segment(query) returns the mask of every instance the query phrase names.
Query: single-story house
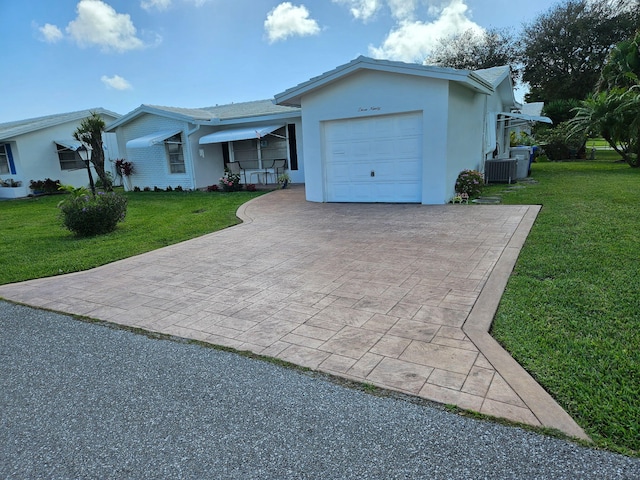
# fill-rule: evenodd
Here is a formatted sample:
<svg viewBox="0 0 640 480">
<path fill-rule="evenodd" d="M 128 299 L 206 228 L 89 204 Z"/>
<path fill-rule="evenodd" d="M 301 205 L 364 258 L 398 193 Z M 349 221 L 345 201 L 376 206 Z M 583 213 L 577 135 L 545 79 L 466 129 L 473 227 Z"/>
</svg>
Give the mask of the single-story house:
<svg viewBox="0 0 640 480">
<path fill-rule="evenodd" d="M 107 126 L 107 131 L 116 133 L 119 149 L 135 167 L 128 186 L 197 189 L 218 183 L 226 165 L 243 173 L 243 183 L 275 182 L 276 163 L 287 170 L 293 183 L 305 183 L 306 200 L 320 202 L 395 202 L 442 204 L 453 198 L 456 177 L 464 169 L 484 170 L 485 160 L 509 157 L 509 132 L 514 123 L 544 118 L 521 114 L 523 106 L 516 102 L 509 66 L 472 71 L 360 57 L 276 95 L 274 99 L 194 109 L 143 105 Z"/>
<path fill-rule="evenodd" d="M 125 188 L 146 187 L 200 189 L 219 183 L 226 166 L 232 163 L 239 165 L 243 183 L 275 182 L 274 163 L 280 166 L 281 172 L 288 171 L 292 182 L 304 182 L 304 169 L 297 152 L 301 151 L 301 139 L 298 133 L 301 127 L 300 108 L 276 105 L 272 100 L 256 101 L 201 108 L 181 108 L 150 105 L 142 105 L 107 126 L 107 131 L 116 133 L 119 148 L 121 152 L 126 152 L 126 160 L 133 164 L 133 173 L 125 184 Z"/>
<path fill-rule="evenodd" d="M 92 109 L 9 122 L 0 124 L 0 180 L 6 184 L 20 184 L 20 187 L 8 188 L 0 188 L 0 198 L 14 198 L 27 196 L 30 192 L 29 187 L 31 179 L 36 181 L 48 178 L 78 187 L 88 185 L 88 176 L 85 164 L 76 151 L 81 143 L 73 139 L 73 133 L 79 126 L 82 120 L 91 116 L 92 111 L 98 113 L 107 124 L 119 118 L 119 114 L 100 108 Z M 114 161 L 119 157 L 114 134 L 102 134 L 105 151 L 105 169 L 109 169 L 108 160 Z"/>
<path fill-rule="evenodd" d="M 509 151 L 509 123 L 521 114 L 511 112 L 522 107 L 514 98 L 513 86 L 508 66 L 471 71 L 359 57 L 348 63 L 275 95 L 276 104 L 301 107 L 306 200 L 320 202 L 411 202 L 427 204 L 444 204 L 454 196 L 456 176 L 464 169 L 484 170 L 484 161 Z"/>
</svg>

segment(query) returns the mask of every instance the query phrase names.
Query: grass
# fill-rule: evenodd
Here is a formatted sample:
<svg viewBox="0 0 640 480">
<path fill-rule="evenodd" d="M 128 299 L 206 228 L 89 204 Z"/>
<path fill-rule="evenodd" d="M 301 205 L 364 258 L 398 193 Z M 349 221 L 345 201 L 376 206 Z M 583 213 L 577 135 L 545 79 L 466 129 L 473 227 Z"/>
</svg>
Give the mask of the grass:
<svg viewBox="0 0 640 480">
<path fill-rule="evenodd" d="M 260 192 L 237 192 L 233 193 L 203 192 L 128 192 L 129 205 L 126 220 L 112 233 L 91 238 L 76 238 L 68 231 L 62 228 L 58 218 L 57 204 L 63 197 L 58 195 L 0 202 L 0 216 L 2 223 L 0 230 L 0 284 L 3 284 L 84 270 L 182 241 L 231 226 L 240 222 L 235 213 L 240 205 L 261 194 Z"/>
<path fill-rule="evenodd" d="M 598 161 L 533 164 L 532 177 L 539 182 L 501 195 L 504 204 L 543 204 L 542 209 L 521 253 L 500 304 L 491 333 L 552 395 L 601 447 L 633 455 L 640 453 L 640 263 L 639 259 L 640 225 L 640 170 L 630 168 L 627 164 L 615 162 L 615 152 L 598 152 Z M 482 195 L 502 194 L 505 186 L 490 186 Z"/>
</svg>

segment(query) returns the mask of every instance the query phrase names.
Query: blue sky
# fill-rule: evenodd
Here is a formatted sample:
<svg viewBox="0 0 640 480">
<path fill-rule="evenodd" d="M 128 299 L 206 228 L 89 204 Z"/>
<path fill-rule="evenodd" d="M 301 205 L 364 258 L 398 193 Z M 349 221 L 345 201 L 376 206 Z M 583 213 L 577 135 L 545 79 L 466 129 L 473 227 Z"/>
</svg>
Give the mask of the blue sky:
<svg viewBox="0 0 640 480">
<path fill-rule="evenodd" d="M 0 78 L 0 122 L 98 107 L 124 114 L 144 103 L 183 107 L 197 107 L 270 98 L 277 93 L 362 55 L 405 61 L 418 61 L 428 52 L 437 38 L 471 28 L 512 27 L 518 33 L 523 23 L 530 22 L 558 1 L 545 0 L 311 0 L 282 2 L 277 0 L 56 0 L 0 1 L 0 18 L 5 19 L 0 35 L 3 57 L 3 74 Z"/>
</svg>

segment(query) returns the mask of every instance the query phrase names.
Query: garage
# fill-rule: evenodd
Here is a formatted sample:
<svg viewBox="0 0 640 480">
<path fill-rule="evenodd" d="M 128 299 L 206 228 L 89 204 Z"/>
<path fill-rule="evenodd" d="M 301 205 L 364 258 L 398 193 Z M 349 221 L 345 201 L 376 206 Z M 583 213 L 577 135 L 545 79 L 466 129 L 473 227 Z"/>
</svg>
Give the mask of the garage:
<svg viewBox="0 0 640 480">
<path fill-rule="evenodd" d="M 422 130 L 422 111 L 401 114 L 383 115 L 329 121 L 323 122 L 324 140 L 324 178 L 326 189 L 326 202 L 365 202 L 418 203 L 422 202 Z"/>
</svg>

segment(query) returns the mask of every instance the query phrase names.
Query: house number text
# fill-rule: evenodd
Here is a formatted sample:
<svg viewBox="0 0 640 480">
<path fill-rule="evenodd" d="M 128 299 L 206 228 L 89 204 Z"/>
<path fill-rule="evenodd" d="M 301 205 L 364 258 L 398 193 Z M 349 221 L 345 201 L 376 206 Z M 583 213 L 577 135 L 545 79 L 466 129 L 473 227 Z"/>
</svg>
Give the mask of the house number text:
<svg viewBox="0 0 640 480">
<path fill-rule="evenodd" d="M 380 111 L 381 109 L 381 107 L 377 106 L 372 106 L 370 107 L 360 107 L 358 108 L 358 112 L 375 111 Z"/>
</svg>

